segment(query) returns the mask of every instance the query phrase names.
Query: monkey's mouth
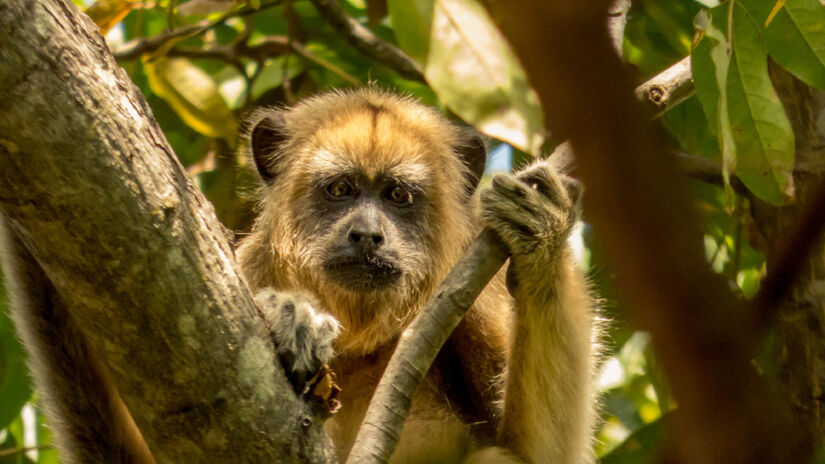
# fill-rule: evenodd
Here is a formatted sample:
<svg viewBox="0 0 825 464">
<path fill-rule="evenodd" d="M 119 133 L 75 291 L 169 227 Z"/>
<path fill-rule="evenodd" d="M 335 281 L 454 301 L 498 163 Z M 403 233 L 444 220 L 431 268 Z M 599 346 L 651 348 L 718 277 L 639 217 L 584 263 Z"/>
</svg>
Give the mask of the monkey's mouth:
<svg viewBox="0 0 825 464">
<path fill-rule="evenodd" d="M 346 289 L 358 292 L 368 292 L 382 289 L 395 283 L 402 276 L 402 270 L 394 263 L 388 259 L 377 255 L 359 257 L 341 257 L 329 260 L 325 267 L 328 276 L 337 284 Z"/>
</svg>

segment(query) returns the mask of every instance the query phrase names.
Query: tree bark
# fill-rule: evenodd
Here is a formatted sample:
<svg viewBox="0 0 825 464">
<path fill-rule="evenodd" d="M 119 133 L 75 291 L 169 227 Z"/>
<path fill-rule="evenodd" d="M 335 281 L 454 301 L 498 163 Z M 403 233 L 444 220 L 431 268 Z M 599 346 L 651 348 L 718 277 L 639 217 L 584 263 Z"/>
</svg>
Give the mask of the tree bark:
<svg viewBox="0 0 825 464">
<path fill-rule="evenodd" d="M 775 207 L 751 197 L 752 212 L 758 233 L 751 236 L 752 242 L 766 254 L 768 275 L 781 266 L 780 260 L 787 252 L 789 246 L 812 245 L 812 249 L 801 264 L 801 271 L 791 292 L 779 302 L 779 310 L 772 329 L 771 361 L 760 367 L 773 370 L 785 394 L 789 399 L 796 419 L 802 426 L 808 442 L 817 447 L 825 438 L 825 409 L 822 404 L 825 381 L 825 308 L 825 250 L 821 237 L 808 237 L 812 244 L 789 243 L 805 211 L 815 200 L 815 192 L 820 192 L 825 181 L 825 161 L 822 150 L 825 145 L 825 126 L 821 125 L 825 113 L 825 93 L 807 86 L 777 66 L 770 66 L 771 77 L 789 118 L 795 135 L 795 155 L 794 180 L 796 191 L 796 203 L 787 206 Z"/>
<path fill-rule="evenodd" d="M 99 354 L 158 462 L 323 462 L 322 424 L 293 392 L 277 362 L 272 342 L 233 258 L 233 252 L 211 205 L 191 182 L 163 136 L 142 96 L 115 62 L 93 23 L 67 0 L 3 0 L 0 7 L 0 208 L 68 306 L 72 317 Z"/>
</svg>

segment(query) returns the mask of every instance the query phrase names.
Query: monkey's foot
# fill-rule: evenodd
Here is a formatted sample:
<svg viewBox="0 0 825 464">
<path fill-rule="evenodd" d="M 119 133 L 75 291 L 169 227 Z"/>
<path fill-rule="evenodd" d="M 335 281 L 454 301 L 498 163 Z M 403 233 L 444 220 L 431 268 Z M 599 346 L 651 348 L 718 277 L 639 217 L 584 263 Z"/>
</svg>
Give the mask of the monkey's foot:
<svg viewBox="0 0 825 464">
<path fill-rule="evenodd" d="M 335 318 L 316 309 L 318 305 L 308 296 L 302 294 L 275 290 L 271 288 L 265 288 L 255 295 L 255 301 L 263 314 L 271 337 L 276 346 L 278 356 L 296 392 L 303 395 L 315 387 L 318 375 L 332 359 L 334 355 L 332 344 L 341 329 Z"/>
</svg>

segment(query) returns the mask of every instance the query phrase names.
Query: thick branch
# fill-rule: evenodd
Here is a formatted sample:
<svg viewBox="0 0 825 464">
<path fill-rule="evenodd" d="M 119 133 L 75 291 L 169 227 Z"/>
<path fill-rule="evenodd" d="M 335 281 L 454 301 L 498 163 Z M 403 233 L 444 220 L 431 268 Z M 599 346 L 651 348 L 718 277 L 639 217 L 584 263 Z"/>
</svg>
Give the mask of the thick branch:
<svg viewBox="0 0 825 464">
<path fill-rule="evenodd" d="M 577 156 L 577 173 L 587 186 L 587 212 L 610 264 L 616 269 L 617 285 L 640 327 L 651 332 L 656 349 L 680 407 L 674 416 L 681 459 L 691 462 L 805 462 L 810 450 L 799 445 L 799 434 L 787 423 L 787 415 L 749 364 L 755 347 L 754 333 L 743 327 L 746 317 L 743 305 L 734 299 L 722 278 L 713 274 L 704 259 L 699 221 L 695 219 L 683 180 L 678 176 L 674 158 L 662 156 L 647 128 L 647 117 L 633 97 L 632 86 L 605 33 L 602 19 L 609 0 L 584 4 L 562 0 L 545 1 L 516 0 L 491 3 L 491 11 L 522 61 L 542 103 L 547 122 L 554 131 L 570 139 Z"/>
<path fill-rule="evenodd" d="M 8 0 L 0 4 L 0 130 L 0 208 L 54 285 L 75 321 L 98 352 L 158 462 L 260 462 L 321 461 L 318 421 L 306 429 L 299 425 L 309 412 L 295 397 L 277 363 L 271 341 L 241 275 L 236 270 L 231 249 L 210 204 L 188 178 L 151 115 L 145 101 L 113 59 L 93 23 L 66 0 Z"/>
<path fill-rule="evenodd" d="M 414 61 L 401 50 L 395 46 L 376 36 L 368 29 L 364 27 L 345 13 L 336 0 L 311 0 L 320 15 L 352 46 L 366 55 L 391 68 L 407 79 L 424 82 L 425 78 Z"/>
</svg>

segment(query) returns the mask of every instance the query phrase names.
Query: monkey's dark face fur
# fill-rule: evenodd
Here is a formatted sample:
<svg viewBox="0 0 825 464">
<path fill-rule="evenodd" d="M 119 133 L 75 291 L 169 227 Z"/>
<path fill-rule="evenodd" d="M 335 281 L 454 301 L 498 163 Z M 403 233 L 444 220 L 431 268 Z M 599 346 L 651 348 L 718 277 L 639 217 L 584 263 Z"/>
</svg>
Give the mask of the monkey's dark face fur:
<svg viewBox="0 0 825 464">
<path fill-rule="evenodd" d="M 403 179 L 380 174 L 371 180 L 364 172 L 357 172 L 328 176 L 321 175 L 313 183 L 311 207 L 315 212 L 314 217 L 321 219 L 317 229 L 321 234 L 323 267 L 330 281 L 346 289 L 358 292 L 372 292 L 398 283 L 405 272 L 407 263 L 400 258 L 419 248 L 417 231 L 421 228 L 424 216 L 421 209 L 425 207 L 423 188 Z"/>
</svg>

